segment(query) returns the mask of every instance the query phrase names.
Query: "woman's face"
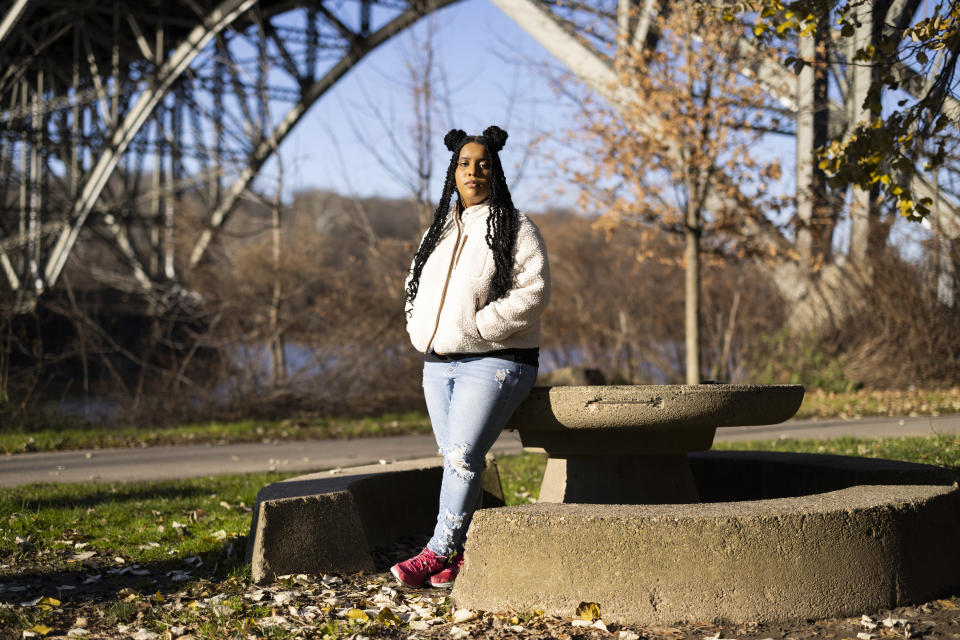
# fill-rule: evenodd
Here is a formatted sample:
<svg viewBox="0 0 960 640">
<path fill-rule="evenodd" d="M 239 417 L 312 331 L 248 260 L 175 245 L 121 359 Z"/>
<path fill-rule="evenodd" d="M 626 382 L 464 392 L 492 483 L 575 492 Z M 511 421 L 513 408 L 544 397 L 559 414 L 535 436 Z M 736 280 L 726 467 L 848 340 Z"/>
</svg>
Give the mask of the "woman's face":
<svg viewBox="0 0 960 640">
<path fill-rule="evenodd" d="M 455 173 L 456 185 L 462 203 L 465 208 L 478 204 L 486 200 L 489 194 L 489 167 L 490 163 L 484 145 L 477 142 L 469 142 L 462 147 L 459 156 Z"/>
</svg>

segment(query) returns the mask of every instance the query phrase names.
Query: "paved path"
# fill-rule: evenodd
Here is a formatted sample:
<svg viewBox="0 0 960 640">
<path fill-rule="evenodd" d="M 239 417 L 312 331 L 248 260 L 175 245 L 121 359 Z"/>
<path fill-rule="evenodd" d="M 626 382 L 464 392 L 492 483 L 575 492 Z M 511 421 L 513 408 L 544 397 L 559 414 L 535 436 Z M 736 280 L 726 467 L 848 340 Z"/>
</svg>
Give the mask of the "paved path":
<svg viewBox="0 0 960 640">
<path fill-rule="evenodd" d="M 222 474 L 276 471 L 309 471 L 374 463 L 380 460 L 407 459 L 435 455 L 436 448 L 432 435 L 337 440 L 321 440 L 213 445 L 197 445 L 20 454 L 0 457 L 0 487 L 39 482 L 56 482 L 153 480 Z M 914 418 L 869 418 L 845 421 L 793 421 L 773 426 L 724 428 L 719 431 L 717 440 L 726 441 L 786 438 L 821 439 L 843 436 L 864 437 L 888 437 L 942 433 L 960 433 L 960 415 Z M 516 432 L 505 432 L 494 446 L 494 453 L 520 452 L 521 446 Z"/>
</svg>

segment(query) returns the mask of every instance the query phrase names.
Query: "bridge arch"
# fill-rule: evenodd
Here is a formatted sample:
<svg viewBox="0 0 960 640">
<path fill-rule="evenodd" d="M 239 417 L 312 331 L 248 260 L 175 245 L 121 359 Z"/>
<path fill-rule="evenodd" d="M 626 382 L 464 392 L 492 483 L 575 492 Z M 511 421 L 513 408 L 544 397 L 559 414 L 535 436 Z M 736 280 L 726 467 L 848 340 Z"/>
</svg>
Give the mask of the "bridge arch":
<svg viewBox="0 0 960 640">
<path fill-rule="evenodd" d="M 112 0 L 112 38 L 102 43 L 91 32 L 96 26 L 49 11 L 41 0 L 17 0 L 0 20 L 0 52 L 8 63 L 0 77 L 0 117 L 8 131 L 22 131 L 20 137 L 5 136 L 0 147 L 0 162 L 6 170 L 18 166 L 14 156 L 19 153 L 18 186 L 6 179 L 3 202 L 10 202 L 11 185 L 20 187 L 21 248 L 24 254 L 18 269 L 8 251 L 15 242 L 0 243 L 0 263 L 9 283 L 27 306 L 56 283 L 91 213 L 111 184 L 125 155 L 155 150 L 155 174 L 162 174 L 159 164 L 169 164 L 167 182 L 184 155 L 184 131 L 170 131 L 174 117 L 165 112 L 179 107 L 163 104 L 173 92 L 191 92 L 192 120 L 207 119 L 192 131 L 194 141 L 202 145 L 200 127 L 219 136 L 225 135 L 224 117 L 237 119 L 248 139 L 229 151 L 220 138 L 195 151 L 207 160 L 207 173 L 218 186 L 205 224 L 190 254 L 189 269 L 196 266 L 249 184 L 315 102 L 366 55 L 422 17 L 458 0 L 420 0 L 383 3 L 365 0 L 337 4 L 357 10 L 353 17 L 323 4 L 258 0 L 221 0 L 204 7 L 194 0 L 172 20 L 151 20 L 124 0 Z M 136 247 L 138 235 L 128 230 L 116 211 L 106 210 L 102 218 L 115 237 L 115 245 L 145 293 L 154 293 L 177 278 L 172 269 L 172 238 L 152 242 L 170 258 L 151 269 Z M 44 226 L 44 185 L 52 180 L 74 197 L 65 218 Z M 247 31 L 257 32 L 245 45 L 254 51 L 260 70 L 243 69 L 228 41 L 243 40 Z M 223 188 L 223 167 L 208 166 L 227 157 L 230 151 L 243 163 L 230 186 Z M 267 122 L 268 102 L 278 90 L 293 104 L 277 122 Z M 30 49 L 23 46 L 32 34 L 16 37 L 12 26 L 40 25 L 49 33 Z M 72 40 L 72 75 L 50 69 L 49 59 L 70 48 Z M 297 10 L 306 14 L 306 24 L 299 32 L 272 21 Z M 263 70 L 268 54 L 277 64 L 269 74 Z M 50 172 L 51 158 L 65 169 Z M 284 74 L 279 88 L 270 73 Z M 74 142 L 72 153 L 57 142 Z M 129 164 L 143 168 L 141 156 Z M 336 60 L 321 69 L 333 52 Z M 283 36 L 300 36 L 293 44 Z M 155 185 L 158 197 L 164 185 Z M 164 157 L 178 153 L 179 160 Z"/>
</svg>

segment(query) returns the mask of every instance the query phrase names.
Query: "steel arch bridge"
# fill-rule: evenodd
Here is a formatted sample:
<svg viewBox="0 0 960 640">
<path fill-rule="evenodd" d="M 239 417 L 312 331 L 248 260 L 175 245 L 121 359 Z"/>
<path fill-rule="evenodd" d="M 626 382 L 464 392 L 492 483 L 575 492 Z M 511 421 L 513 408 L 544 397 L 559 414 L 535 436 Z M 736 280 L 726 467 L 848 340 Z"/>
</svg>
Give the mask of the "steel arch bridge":
<svg viewBox="0 0 960 640">
<path fill-rule="evenodd" d="M 201 262 L 250 183 L 313 104 L 368 53 L 427 14 L 458 0 L 10 0 L 0 3 L 0 290 L 12 291 L 21 310 L 30 309 L 39 297 L 57 286 L 69 258 L 96 261 L 98 256 L 83 254 L 81 234 L 94 233 L 110 247 L 114 285 L 132 288 L 161 308 L 182 293 L 183 278 Z M 617 41 L 653 47 L 658 40 L 650 16 L 669 7 L 669 2 L 653 0 L 491 0 L 572 70 L 615 104 L 643 99 L 624 89 L 613 92 Z M 842 104 L 833 105 L 814 89 L 821 80 L 771 63 L 749 70 L 797 115 L 798 185 L 815 185 L 812 149 L 823 142 L 823 131 L 856 121 L 866 86 L 855 68 L 834 71 L 845 78 Z M 909 23 L 921 0 L 881 0 L 864 19 L 860 42 L 884 25 Z M 201 224 L 185 253 L 176 241 L 181 198 L 188 192 L 197 199 Z M 941 226 L 950 238 L 959 235 L 955 208 L 948 200 Z M 904 87 L 920 90 L 925 79 L 903 67 Z M 814 213 L 809 197 L 798 197 L 798 215 L 807 221 Z M 943 192 L 919 183 L 919 194 L 943 198 Z M 656 133 L 656 118 L 647 125 Z"/>
</svg>

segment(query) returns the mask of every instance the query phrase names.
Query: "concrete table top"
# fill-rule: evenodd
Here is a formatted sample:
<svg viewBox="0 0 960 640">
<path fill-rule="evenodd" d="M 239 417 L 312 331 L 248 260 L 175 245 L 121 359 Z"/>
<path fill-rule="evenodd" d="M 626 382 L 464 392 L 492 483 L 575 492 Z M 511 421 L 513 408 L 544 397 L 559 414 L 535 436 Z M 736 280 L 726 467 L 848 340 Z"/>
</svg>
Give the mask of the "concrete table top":
<svg viewBox="0 0 960 640">
<path fill-rule="evenodd" d="M 513 415 L 507 428 L 535 431 L 555 431 L 585 429 L 638 428 L 670 427 L 674 428 L 744 426 L 774 424 L 790 419 L 799 408 L 805 391 L 802 385 L 701 384 L 697 385 L 649 385 L 536 387 Z"/>
</svg>

